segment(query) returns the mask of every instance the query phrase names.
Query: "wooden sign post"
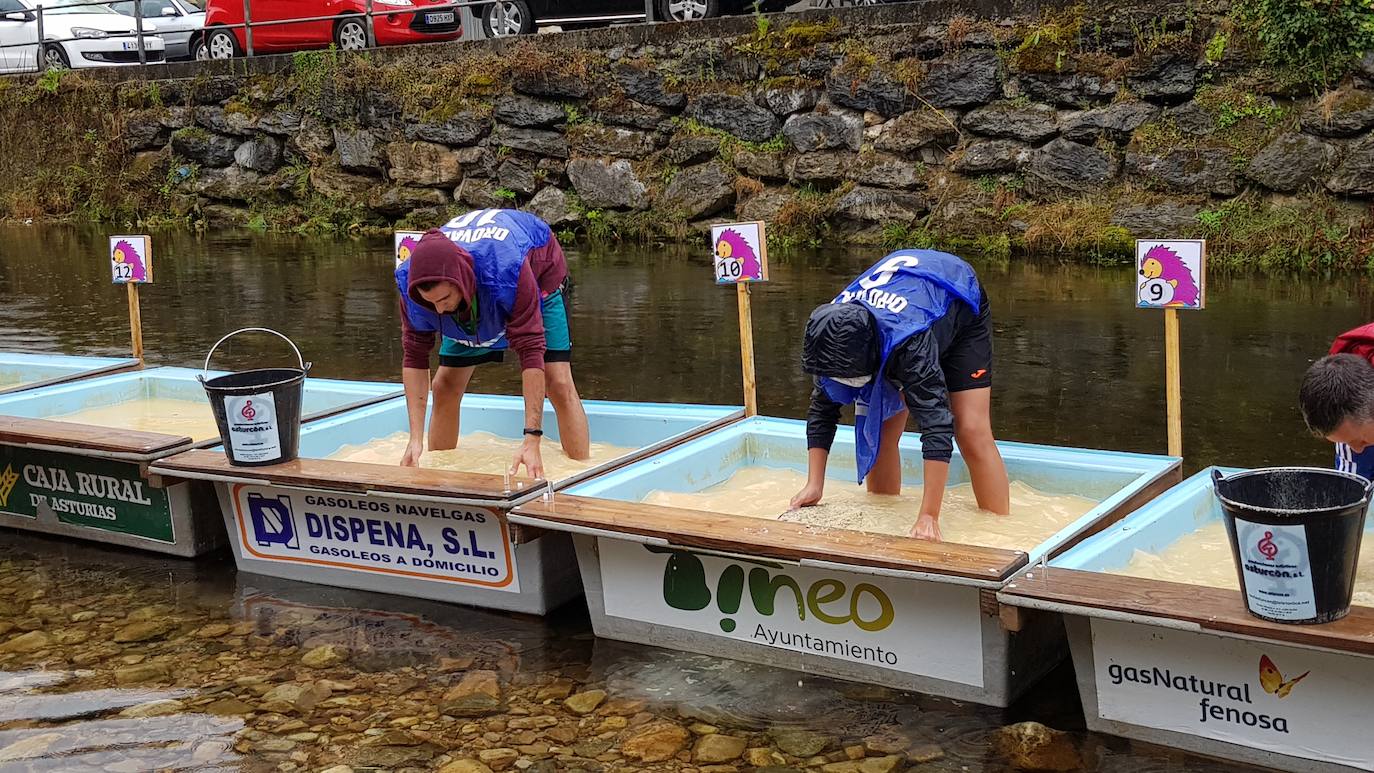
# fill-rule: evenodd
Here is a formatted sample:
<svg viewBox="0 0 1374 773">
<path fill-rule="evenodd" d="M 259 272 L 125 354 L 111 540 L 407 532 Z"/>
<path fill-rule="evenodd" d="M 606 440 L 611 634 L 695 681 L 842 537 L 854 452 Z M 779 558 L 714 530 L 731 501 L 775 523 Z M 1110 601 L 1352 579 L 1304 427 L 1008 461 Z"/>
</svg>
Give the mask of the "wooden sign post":
<svg viewBox="0 0 1374 773">
<path fill-rule="evenodd" d="M 109 236 L 110 258 L 113 283 L 125 285 L 127 289 L 133 356 L 142 364 L 144 360 L 138 285 L 152 282 L 152 263 L 151 238 L 146 235 Z"/>
<path fill-rule="evenodd" d="M 1136 303 L 1138 308 L 1159 308 L 1165 311 L 1165 362 L 1168 453 L 1172 456 L 1182 457 L 1181 382 L 1181 346 L 1179 310 L 1202 310 L 1205 306 L 1205 240 L 1136 240 Z"/>
<path fill-rule="evenodd" d="M 736 284 L 745 410 L 747 416 L 757 415 L 756 377 L 753 345 L 750 283 L 767 281 L 767 254 L 765 224 L 761 221 L 712 225 L 713 263 L 717 284 Z"/>
</svg>

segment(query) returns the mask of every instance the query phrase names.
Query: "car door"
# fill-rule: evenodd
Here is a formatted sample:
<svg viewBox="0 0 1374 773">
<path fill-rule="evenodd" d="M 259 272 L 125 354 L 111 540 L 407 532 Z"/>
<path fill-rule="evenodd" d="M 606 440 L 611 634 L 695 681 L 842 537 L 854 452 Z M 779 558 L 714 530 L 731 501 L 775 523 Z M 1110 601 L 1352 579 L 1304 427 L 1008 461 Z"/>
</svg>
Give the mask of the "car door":
<svg viewBox="0 0 1374 773">
<path fill-rule="evenodd" d="M 31 11 L 17 0 L 0 0 L 0 47 L 0 72 L 32 71 L 38 69 L 37 28 Z M 6 18 L 11 14 L 22 14 L 23 18 Z"/>
</svg>

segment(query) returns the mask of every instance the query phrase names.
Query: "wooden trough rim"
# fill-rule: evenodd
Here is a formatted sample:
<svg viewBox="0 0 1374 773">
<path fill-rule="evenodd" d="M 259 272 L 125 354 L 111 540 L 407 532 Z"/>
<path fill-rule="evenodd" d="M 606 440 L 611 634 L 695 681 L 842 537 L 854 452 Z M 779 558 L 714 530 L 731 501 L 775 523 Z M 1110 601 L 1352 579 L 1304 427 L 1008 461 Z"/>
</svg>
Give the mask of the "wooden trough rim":
<svg viewBox="0 0 1374 773">
<path fill-rule="evenodd" d="M 146 461 L 193 445 L 193 438 L 163 433 L 134 431 L 84 424 L 44 419 L 37 419 L 0 415 L 0 443 L 50 450 L 67 451 L 87 455 L 107 455 L 139 461 Z"/>
<path fill-rule="evenodd" d="M 525 477 L 511 477 L 509 491 L 505 491 L 504 477 L 490 474 L 325 459 L 303 458 L 280 464 L 256 467 L 232 466 L 222 450 L 193 449 L 157 461 L 149 470 L 155 474 L 186 478 L 303 488 L 360 495 L 394 495 L 435 499 L 481 499 L 484 506 L 508 509 L 515 499 L 539 493 L 548 483 Z"/>
<path fill-rule="evenodd" d="M 623 539 L 630 535 L 665 546 L 702 549 L 758 558 L 768 558 L 861 571 L 867 568 L 962 578 L 984 585 L 998 586 L 1028 562 L 1025 552 L 950 543 L 935 543 L 890 535 L 820 527 L 699 510 L 560 494 L 548 502 L 538 499 L 519 505 L 511 514 L 512 523 L 558 530 L 581 531 L 599 536 Z"/>
<path fill-rule="evenodd" d="M 30 382 L 21 383 L 4 388 L 0 388 L 0 395 L 6 395 L 24 392 L 44 387 L 76 382 L 96 377 L 140 370 L 146 368 L 138 359 L 128 358 L 111 358 L 119 361 L 104 366 L 61 376 L 55 376 Z"/>
<path fill-rule="evenodd" d="M 1123 620 L 1191 631 L 1247 637 L 1298 646 L 1374 657 L 1374 608 L 1353 605 L 1346 618 L 1323 625 L 1296 625 L 1267 622 L 1249 614 L 1239 591 L 1211 587 L 1071 569 L 1037 567 L 1017 576 L 997 596 L 1002 604 L 1094 618 Z"/>
</svg>

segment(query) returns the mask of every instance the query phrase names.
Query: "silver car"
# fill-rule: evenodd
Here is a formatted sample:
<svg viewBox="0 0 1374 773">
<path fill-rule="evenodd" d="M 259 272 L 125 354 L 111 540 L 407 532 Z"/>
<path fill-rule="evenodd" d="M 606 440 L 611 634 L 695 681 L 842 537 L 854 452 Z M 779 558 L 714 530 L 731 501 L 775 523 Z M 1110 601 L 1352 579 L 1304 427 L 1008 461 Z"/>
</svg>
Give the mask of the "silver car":
<svg viewBox="0 0 1374 773">
<path fill-rule="evenodd" d="M 170 60 L 206 58 L 196 50 L 204 47 L 201 33 L 205 19 L 203 0 L 142 0 L 141 10 L 144 20 L 153 20 L 165 44 L 166 58 Z M 122 0 L 108 4 L 117 12 L 132 17 L 135 13 L 135 3 L 131 0 Z"/>
</svg>

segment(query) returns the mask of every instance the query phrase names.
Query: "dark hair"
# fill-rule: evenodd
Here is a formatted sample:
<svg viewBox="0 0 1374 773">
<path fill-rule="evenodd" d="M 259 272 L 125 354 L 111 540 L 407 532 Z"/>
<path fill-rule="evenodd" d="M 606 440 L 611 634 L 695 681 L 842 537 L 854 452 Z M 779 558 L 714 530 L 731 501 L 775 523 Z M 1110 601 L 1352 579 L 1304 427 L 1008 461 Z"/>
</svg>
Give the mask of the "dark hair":
<svg viewBox="0 0 1374 773">
<path fill-rule="evenodd" d="M 422 292 L 427 292 L 435 288 L 439 284 L 439 280 L 430 280 L 417 283 L 416 288 Z"/>
<path fill-rule="evenodd" d="M 1308 428 L 1317 435 L 1327 436 L 1348 419 L 1367 420 L 1374 419 L 1374 365 L 1363 358 L 1352 354 L 1343 353 L 1324 357 L 1314 363 L 1305 374 L 1299 393 L 1300 406 Z"/>
</svg>

